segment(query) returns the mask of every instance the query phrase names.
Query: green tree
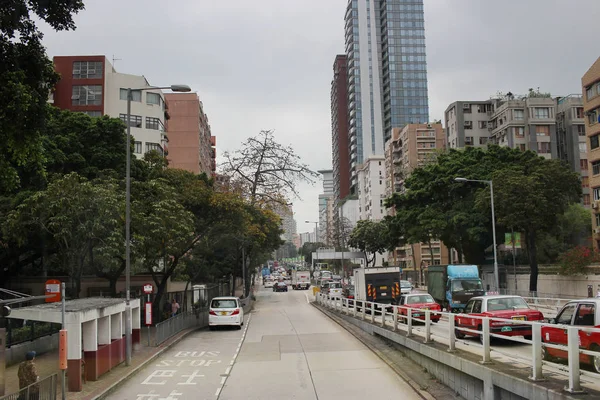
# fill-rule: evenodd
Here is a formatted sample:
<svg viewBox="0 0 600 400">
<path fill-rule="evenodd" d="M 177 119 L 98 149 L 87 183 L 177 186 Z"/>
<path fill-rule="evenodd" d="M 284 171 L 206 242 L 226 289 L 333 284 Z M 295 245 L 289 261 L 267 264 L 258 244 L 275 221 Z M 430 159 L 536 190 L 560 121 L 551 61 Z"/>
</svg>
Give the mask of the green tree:
<svg viewBox="0 0 600 400">
<path fill-rule="evenodd" d="M 389 247 L 389 236 L 386 224 L 380 221 L 364 220 L 359 220 L 356 226 L 350 235 L 350 239 L 348 245 L 358 249 L 364 253 L 366 266 L 367 267 L 375 261 L 376 254 L 385 252 Z"/>
<path fill-rule="evenodd" d="M 36 17 L 44 21 L 57 31 L 76 29 L 72 16 L 84 8 L 82 0 L 4 0 L 0 9 L 0 186 L 5 192 L 19 188 L 20 180 L 17 168 L 27 165 L 30 169 L 42 170 L 44 160 L 41 136 L 45 127 L 47 112 L 47 102 L 50 91 L 58 80 L 52 62 L 47 56 L 41 41 L 43 36 L 34 23 Z"/>
<path fill-rule="evenodd" d="M 495 190 L 494 195 L 495 208 L 498 224 L 524 232 L 526 245 L 531 269 L 530 278 L 530 292 L 537 292 L 538 265 L 537 252 L 537 239 L 540 233 L 553 229 L 561 215 L 566 212 L 570 204 L 579 200 L 581 196 L 581 184 L 578 174 L 569 169 L 567 165 L 558 160 L 548 160 L 541 158 L 527 160 L 522 165 L 517 164 L 495 172 L 492 176 Z M 489 209 L 490 193 L 486 190 L 479 193 L 478 204 L 482 209 Z"/>
</svg>

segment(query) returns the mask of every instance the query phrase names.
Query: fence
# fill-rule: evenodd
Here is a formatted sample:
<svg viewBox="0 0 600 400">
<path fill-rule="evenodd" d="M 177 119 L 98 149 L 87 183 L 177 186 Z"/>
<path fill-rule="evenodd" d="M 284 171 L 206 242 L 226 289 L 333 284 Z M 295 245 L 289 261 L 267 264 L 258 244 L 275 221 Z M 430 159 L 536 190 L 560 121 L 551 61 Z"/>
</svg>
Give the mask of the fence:
<svg viewBox="0 0 600 400">
<path fill-rule="evenodd" d="M 447 343 L 449 351 L 454 351 L 458 342 L 466 344 L 467 351 L 479 353 L 481 348 L 482 363 L 486 363 L 492 360 L 492 352 L 491 341 L 494 337 L 530 345 L 529 355 L 522 348 L 510 353 L 506 346 L 493 349 L 498 358 L 508 358 L 512 364 L 524 364 L 531 368 L 531 380 L 543 380 L 543 367 L 550 374 L 568 378 L 566 391 L 576 393 L 582 390 L 582 382 L 599 389 L 599 374 L 580 369 L 581 355 L 593 357 L 594 367 L 600 372 L 600 364 L 596 364 L 600 358 L 600 348 L 592 346 L 592 351 L 579 347 L 580 338 L 584 335 L 600 334 L 600 329 L 586 326 L 571 326 L 519 320 L 517 325 L 528 325 L 532 333 L 527 338 L 507 336 L 496 333 L 499 326 L 510 325 L 515 323 L 512 319 L 492 318 L 471 315 L 467 317 L 479 321 L 471 328 L 457 327 L 456 321 L 468 315 L 427 310 L 417 310 L 418 316 L 413 316 L 414 308 L 371 302 L 361 300 L 335 299 L 317 292 L 316 302 L 336 312 L 364 320 L 381 327 L 389 327 L 392 331 L 405 330 L 407 337 L 418 335 L 424 337 L 424 343 L 431 343 L 433 335 Z M 567 339 L 567 345 L 543 342 L 542 328 L 553 328 L 564 332 Z M 546 356 L 548 347 L 564 352 L 568 367 L 548 361 L 550 357 Z M 480 337 L 481 346 L 474 349 L 472 341 L 466 342 L 461 339 L 466 335 Z M 441 321 L 432 330 L 434 320 L 443 318 L 448 325 L 442 328 Z M 415 327 L 415 322 L 424 324 L 424 329 Z"/>
<path fill-rule="evenodd" d="M 17 392 L 0 397 L 0 400 L 51 400 L 57 400 L 57 390 L 58 374 L 53 374 L 37 382 L 22 389 Z"/>
<path fill-rule="evenodd" d="M 32 321 L 28 321 L 24 325 L 21 319 L 7 319 L 6 338 L 6 347 L 8 348 L 14 345 L 30 341 L 57 333 L 60 329 L 61 324 L 55 324 L 46 322 Z"/>
<path fill-rule="evenodd" d="M 175 316 L 155 325 L 155 335 L 154 346 L 157 346 L 176 334 L 186 329 L 195 327 L 200 328 L 208 325 L 208 315 L 207 311 L 202 311 L 198 310 L 198 312 L 186 311 L 176 315 Z"/>
</svg>

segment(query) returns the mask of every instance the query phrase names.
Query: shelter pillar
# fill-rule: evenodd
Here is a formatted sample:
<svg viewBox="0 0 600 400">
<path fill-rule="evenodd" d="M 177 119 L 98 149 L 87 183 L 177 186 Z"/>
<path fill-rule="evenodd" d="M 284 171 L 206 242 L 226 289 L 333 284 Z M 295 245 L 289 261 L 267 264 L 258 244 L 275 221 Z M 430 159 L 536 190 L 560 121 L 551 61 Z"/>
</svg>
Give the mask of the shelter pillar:
<svg viewBox="0 0 600 400">
<path fill-rule="evenodd" d="M 110 353 L 111 359 L 111 369 L 117 365 L 124 361 L 125 344 L 123 324 L 123 312 L 119 312 L 111 315 L 111 345 Z"/>
<path fill-rule="evenodd" d="M 134 348 L 141 343 L 141 314 L 140 316 L 141 311 L 139 299 L 136 305 L 136 302 L 132 301 L 132 341 Z"/>
<path fill-rule="evenodd" d="M 84 357 L 84 369 L 83 373 L 87 380 L 95 381 L 99 378 L 98 341 L 98 322 L 97 318 L 82 324 L 83 349 Z"/>
<path fill-rule="evenodd" d="M 82 329 L 81 324 L 77 318 L 75 322 L 66 322 L 67 336 L 67 358 L 68 390 L 78 392 L 82 390 Z"/>
</svg>

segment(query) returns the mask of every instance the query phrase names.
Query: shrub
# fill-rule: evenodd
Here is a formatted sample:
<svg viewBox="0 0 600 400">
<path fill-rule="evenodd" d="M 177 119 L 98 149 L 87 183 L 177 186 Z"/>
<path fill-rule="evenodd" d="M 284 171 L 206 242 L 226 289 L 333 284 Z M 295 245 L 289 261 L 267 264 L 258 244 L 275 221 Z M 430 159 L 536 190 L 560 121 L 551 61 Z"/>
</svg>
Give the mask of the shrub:
<svg viewBox="0 0 600 400">
<path fill-rule="evenodd" d="M 558 259 L 560 267 L 560 275 L 568 275 L 585 274 L 587 266 L 599 260 L 598 254 L 594 253 L 590 248 L 583 246 L 577 246 L 561 254 Z"/>
</svg>

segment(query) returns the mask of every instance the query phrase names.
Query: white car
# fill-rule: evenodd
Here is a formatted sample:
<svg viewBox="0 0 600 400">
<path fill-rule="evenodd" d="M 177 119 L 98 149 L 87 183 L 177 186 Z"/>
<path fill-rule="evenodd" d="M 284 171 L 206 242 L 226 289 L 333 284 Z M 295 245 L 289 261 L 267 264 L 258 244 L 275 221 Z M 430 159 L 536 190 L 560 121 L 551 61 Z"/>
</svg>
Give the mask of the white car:
<svg viewBox="0 0 600 400">
<path fill-rule="evenodd" d="M 267 288 L 273 288 L 275 281 L 273 279 L 269 278 L 265 280 L 264 287 Z"/>
<path fill-rule="evenodd" d="M 341 282 L 337 281 L 330 281 L 327 286 L 328 292 L 327 290 L 328 295 L 332 298 L 342 298 L 342 286 Z"/>
<path fill-rule="evenodd" d="M 212 331 L 217 326 L 235 326 L 240 330 L 244 322 L 244 314 L 243 309 L 238 298 L 234 297 L 217 297 L 212 299 L 209 310 L 209 327 Z"/>
</svg>

